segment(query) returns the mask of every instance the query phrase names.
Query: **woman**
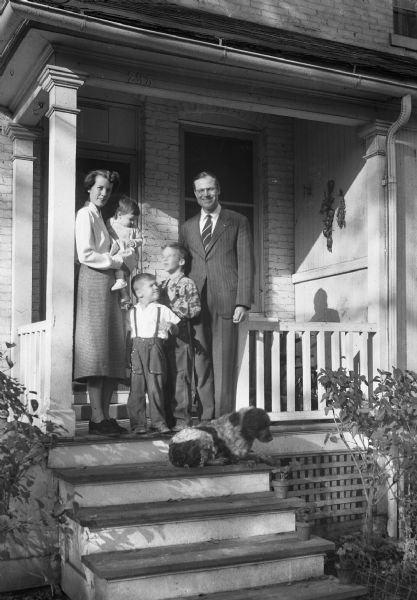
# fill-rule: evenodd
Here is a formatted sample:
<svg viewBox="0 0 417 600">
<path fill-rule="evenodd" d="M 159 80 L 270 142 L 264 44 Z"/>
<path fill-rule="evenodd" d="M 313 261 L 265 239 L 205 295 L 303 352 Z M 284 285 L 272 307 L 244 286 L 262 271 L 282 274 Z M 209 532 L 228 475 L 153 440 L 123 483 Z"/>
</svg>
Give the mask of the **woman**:
<svg viewBox="0 0 417 600">
<path fill-rule="evenodd" d="M 78 284 L 74 355 L 74 379 L 86 382 L 92 413 L 88 433 L 102 435 L 112 435 L 127 432 L 115 420 L 109 418 L 109 410 L 112 394 L 119 380 L 125 378 L 125 349 L 123 321 L 122 314 L 118 304 L 118 296 L 110 291 L 115 282 L 114 272 L 122 266 L 123 260 L 119 247 L 111 238 L 106 228 L 101 213 L 119 179 L 119 173 L 105 170 L 96 170 L 89 173 L 84 180 L 84 186 L 89 195 L 89 202 L 77 212 L 75 230 L 77 255 L 81 265 Z"/>
</svg>

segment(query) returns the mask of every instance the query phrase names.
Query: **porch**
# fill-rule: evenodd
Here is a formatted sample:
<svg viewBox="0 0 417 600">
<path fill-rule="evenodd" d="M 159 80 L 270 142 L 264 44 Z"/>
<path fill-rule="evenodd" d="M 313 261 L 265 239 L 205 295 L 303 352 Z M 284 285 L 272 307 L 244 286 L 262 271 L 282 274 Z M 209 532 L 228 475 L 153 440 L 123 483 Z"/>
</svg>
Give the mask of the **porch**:
<svg viewBox="0 0 417 600">
<path fill-rule="evenodd" d="M 139 200 L 142 211 L 142 225 L 147 244 L 141 267 L 162 274 L 158 257 L 160 241 L 177 238 L 178 228 L 191 206 L 187 168 L 192 168 L 192 140 L 199 138 L 202 145 L 210 138 L 222 143 L 239 140 L 249 149 L 244 167 L 226 185 L 224 204 L 251 215 L 257 260 L 254 304 L 250 321 L 241 330 L 237 407 L 251 403 L 266 409 L 277 423 L 326 422 L 317 375 L 322 367 L 352 367 L 369 377 L 377 367 L 410 366 L 416 355 L 402 341 L 412 340 L 416 322 L 406 323 L 396 273 L 407 269 L 404 249 L 398 250 L 397 229 L 386 225 L 396 219 L 396 198 L 383 187 L 387 160 L 396 163 L 395 123 L 404 89 L 384 82 L 357 89 L 352 74 L 318 70 L 316 84 L 302 66 L 234 50 L 224 54 L 224 48 L 145 30 L 134 34 L 107 21 L 90 23 L 96 35 L 94 42 L 72 35 L 75 17 L 58 10 L 47 13 L 60 27 L 42 29 L 43 11 L 20 47 L 18 78 L 7 76 L 2 99 L 12 113 L 5 130 L 13 145 L 12 340 L 19 342 L 15 354 L 16 374 L 28 388 L 36 391 L 44 414 L 62 424 L 70 438 L 76 434 L 72 374 L 74 299 L 74 219 L 83 168 L 101 161 L 125 172 L 126 192 Z M 333 222 L 333 248 L 323 234 L 324 219 L 344 200 L 347 226 Z M 248 199 L 232 198 L 233 186 L 250 170 Z M 115 55 L 105 42 L 110 38 L 126 42 Z M 30 7 L 12 6 L 16 19 L 30 13 Z M 118 390 L 116 404 L 124 405 L 126 391 Z M 412 228 L 408 228 L 406 244 L 415 244 Z M 406 290 L 411 298 L 416 284 L 412 282 Z M 388 91 L 393 99 L 387 102 L 380 97 Z M 24 57 L 34 69 L 29 74 Z M 403 110 L 410 117 L 409 103 Z M 141 69 L 135 67 L 140 55 Z"/>
<path fill-rule="evenodd" d="M 190 184 L 198 140 L 200 150 L 213 141 L 212 159 L 220 158 L 224 204 L 251 216 L 256 252 L 255 302 L 249 320 L 240 327 L 237 407 L 252 404 L 266 409 L 274 422 L 272 452 L 284 461 L 297 456 L 300 467 L 293 471 L 291 495 L 317 504 L 322 532 L 361 516 L 364 502 L 353 466 L 341 447 L 323 442 L 332 425 L 322 403 L 317 375 L 322 367 L 346 367 L 371 378 L 377 368 L 413 367 L 417 359 L 417 319 L 409 318 L 417 292 L 412 258 L 417 254 L 417 205 L 405 202 L 417 186 L 416 131 L 402 129 L 410 118 L 412 87 L 396 79 L 395 69 L 407 71 L 401 57 L 379 56 L 386 77 L 367 71 L 369 58 L 351 68 L 346 49 L 329 42 L 329 48 L 338 51 L 335 63 L 322 62 L 333 54 L 313 56 L 302 35 L 291 42 L 293 56 L 279 54 L 287 42 L 274 32 L 269 47 L 262 46 L 264 30 L 246 47 L 229 28 L 230 19 L 211 20 L 209 41 L 190 20 L 175 33 L 161 3 L 159 16 L 137 18 L 137 3 L 118 3 L 122 19 L 104 2 L 80 11 L 78 3 L 3 2 L 1 27 L 3 43 L 0 106 L 6 107 L 2 140 L 10 148 L 12 276 L 8 330 L 17 345 L 14 351 L 15 374 L 29 390 L 36 391 L 41 415 L 63 425 L 63 438 L 50 454 L 49 465 L 60 480 L 62 497 L 79 489 L 87 511 L 97 505 L 110 513 L 119 511 L 116 534 L 107 535 L 106 523 L 98 528 L 110 544 L 120 541 L 120 524 L 132 539 L 136 564 L 148 527 L 161 538 L 167 522 L 144 522 L 132 506 L 147 489 L 152 489 L 151 503 L 166 496 L 165 521 L 172 521 L 172 500 L 189 495 L 189 506 L 209 498 L 201 517 L 210 555 L 213 540 L 251 531 L 249 515 L 223 529 L 236 505 L 235 497 L 223 515 L 215 496 L 242 493 L 249 478 L 255 498 L 239 499 L 242 514 L 263 495 L 270 499 L 268 468 L 233 467 L 212 473 L 175 474 L 166 468 L 167 441 L 162 439 L 91 439 L 80 434 L 88 414 L 88 398 L 74 394 L 72 375 L 74 307 L 74 212 L 84 203 L 80 192 L 83 170 L 105 165 L 121 171 L 126 193 L 139 200 L 146 246 L 140 267 L 162 275 L 158 256 L 161 241 L 177 239 L 178 228 L 193 206 Z M 63 549 L 63 581 L 74 596 L 89 599 L 113 592 L 101 576 L 100 556 L 88 556 L 93 544 L 83 545 L 81 524 Z M 275 549 L 274 561 L 294 552 L 294 516 L 292 508 L 284 519 L 285 549 Z M 260 558 L 269 540 L 240 561 L 238 540 L 233 564 L 244 571 L 248 559 Z M 297 554 L 301 578 L 322 574 L 321 557 L 313 573 L 303 565 L 309 546 Z M 123 411 L 128 391 L 118 389 L 112 409 Z M 329 223 L 331 215 L 344 206 L 346 219 Z M 259 578 L 256 567 L 248 576 L 247 585 L 255 585 Z M 257 521 L 268 529 L 270 506 Z M 114 552 L 128 548 L 117 543 L 107 549 Z M 319 544 L 315 551 L 321 556 L 328 546 Z M 153 463 L 159 463 L 160 474 L 155 477 Z M 229 158 L 239 165 L 233 174 Z M 228 571 L 229 582 L 235 582 L 234 572 Z M 183 590 L 193 575 L 184 576 Z M 157 558 L 169 551 L 160 546 Z M 226 539 L 222 552 L 232 547 Z M 176 543 L 176 528 L 169 539 Z M 134 597 L 125 587 L 125 598 Z"/>
</svg>

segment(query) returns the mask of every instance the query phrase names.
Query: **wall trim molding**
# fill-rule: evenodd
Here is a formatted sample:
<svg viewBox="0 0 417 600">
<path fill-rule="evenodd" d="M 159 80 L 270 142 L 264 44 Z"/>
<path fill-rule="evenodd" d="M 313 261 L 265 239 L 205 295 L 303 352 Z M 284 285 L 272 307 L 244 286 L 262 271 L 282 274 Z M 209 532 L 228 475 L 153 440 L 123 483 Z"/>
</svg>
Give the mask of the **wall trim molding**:
<svg viewBox="0 0 417 600">
<path fill-rule="evenodd" d="M 366 256 L 359 258 L 333 265 L 324 266 L 295 273 L 292 276 L 292 283 L 295 284 L 303 283 L 309 281 L 343 274 L 356 271 L 367 269 L 368 265 L 368 260 Z"/>
</svg>

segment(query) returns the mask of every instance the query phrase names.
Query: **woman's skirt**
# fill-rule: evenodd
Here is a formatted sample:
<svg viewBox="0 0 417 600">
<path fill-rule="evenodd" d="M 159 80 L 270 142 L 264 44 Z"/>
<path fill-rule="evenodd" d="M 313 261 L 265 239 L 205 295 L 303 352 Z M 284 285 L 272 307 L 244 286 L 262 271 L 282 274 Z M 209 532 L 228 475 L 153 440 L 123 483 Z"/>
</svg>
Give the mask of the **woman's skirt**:
<svg viewBox="0 0 417 600">
<path fill-rule="evenodd" d="M 119 305 L 119 294 L 110 290 L 115 280 L 113 270 L 96 270 L 81 264 L 78 282 L 74 351 L 74 379 L 81 381 L 88 377 L 101 376 L 120 379 L 125 379 L 125 336 L 122 312 Z"/>
</svg>

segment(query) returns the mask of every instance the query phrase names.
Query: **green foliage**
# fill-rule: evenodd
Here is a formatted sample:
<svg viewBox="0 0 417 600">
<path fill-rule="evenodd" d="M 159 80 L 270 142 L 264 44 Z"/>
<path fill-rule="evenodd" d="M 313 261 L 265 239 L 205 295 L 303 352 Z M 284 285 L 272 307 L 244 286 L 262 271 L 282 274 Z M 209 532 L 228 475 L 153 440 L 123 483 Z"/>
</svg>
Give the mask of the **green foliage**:
<svg viewBox="0 0 417 600">
<path fill-rule="evenodd" d="M 272 476 L 273 478 L 277 480 L 282 479 L 288 479 L 290 471 L 291 471 L 291 465 L 283 465 L 285 466 L 275 467 L 271 470 Z"/>
<path fill-rule="evenodd" d="M 371 388 L 365 378 L 352 371 L 348 372 L 341 368 L 336 371 L 322 370 L 319 376 L 319 380 L 326 390 L 322 400 L 326 403 L 326 413 L 332 412 L 338 435 L 328 435 L 326 440 L 335 441 L 342 440 L 354 461 L 363 485 L 363 489 L 367 502 L 367 508 L 363 531 L 365 542 L 369 543 L 372 537 L 372 521 L 374 508 L 389 489 L 396 490 L 396 484 L 405 476 L 415 471 L 417 460 L 417 375 L 410 371 L 403 372 L 395 368 L 392 373 L 379 370 Z M 403 486 L 397 486 L 401 493 Z"/>
<path fill-rule="evenodd" d="M 57 428 L 51 423 L 43 422 L 37 413 L 39 408 L 37 400 L 33 397 L 37 392 L 29 392 L 30 396 L 27 406 L 22 400 L 25 396 L 26 388 L 8 373 L 13 366 L 8 351 L 15 345 L 6 343 L 7 352 L 0 352 L 0 522 L 0 560 L 10 559 L 10 549 L 11 545 L 27 548 L 28 544 L 37 544 L 40 538 L 49 539 L 55 538 L 55 531 L 51 532 L 51 528 L 55 528 L 56 520 L 50 509 L 51 498 L 39 497 L 37 493 L 38 482 L 37 478 L 41 472 L 46 476 L 48 449 L 55 443 Z"/>
<path fill-rule="evenodd" d="M 300 467 L 300 463 L 295 459 L 290 460 L 288 459 L 284 459 L 282 465 L 281 462 L 282 459 L 278 459 L 279 464 L 274 464 L 271 470 L 272 478 L 276 480 L 288 480 L 290 474 L 292 470 Z M 285 465 L 284 461 L 287 461 Z"/>
<path fill-rule="evenodd" d="M 316 510 L 316 506 L 314 503 L 310 503 L 296 509 L 295 514 L 297 522 L 309 523 L 313 521 L 315 516 Z"/>
<path fill-rule="evenodd" d="M 382 536 L 375 536 L 370 543 L 364 541 L 360 535 L 351 534 L 342 537 L 339 541 L 336 553 L 338 559 L 338 563 L 342 566 L 354 567 L 355 569 L 364 570 L 368 569 L 372 566 L 379 565 L 379 568 L 389 570 L 395 565 L 401 562 L 403 558 L 403 552 L 397 543 Z"/>
</svg>

